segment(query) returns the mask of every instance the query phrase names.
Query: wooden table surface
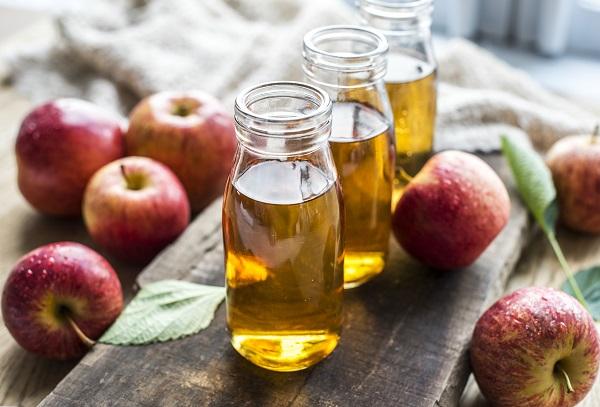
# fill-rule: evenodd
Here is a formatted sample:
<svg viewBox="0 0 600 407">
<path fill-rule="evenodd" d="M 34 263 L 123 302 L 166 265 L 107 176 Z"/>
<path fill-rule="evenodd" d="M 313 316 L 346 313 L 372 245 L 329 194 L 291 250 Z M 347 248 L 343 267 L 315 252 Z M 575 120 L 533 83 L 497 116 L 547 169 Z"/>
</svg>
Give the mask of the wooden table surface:
<svg viewBox="0 0 600 407">
<path fill-rule="evenodd" d="M 61 240 L 78 241 L 94 247 L 80 220 L 59 220 L 46 218 L 33 211 L 22 198 L 17 188 L 14 152 L 14 141 L 21 120 L 31 107 L 31 103 L 8 86 L 2 86 L 0 92 L 0 285 L 2 286 L 11 268 L 22 255 L 40 245 Z M 33 406 L 43 399 L 72 368 L 77 362 L 57 362 L 45 360 L 31 355 L 20 349 L 2 323 L 0 327 L 0 406 Z M 557 287 L 563 282 L 564 278 L 549 246 L 539 232 L 534 234 L 506 288 L 506 293 L 521 287 L 535 285 Z M 572 266 L 576 270 L 589 265 L 600 264 L 600 237 L 581 236 L 559 228 L 559 240 Z M 122 264 L 107 256 L 119 273 L 127 298 L 131 297 L 133 281 L 139 268 Z M 460 404 L 465 407 L 487 406 L 471 377 Z M 0 43 L 0 51 L 28 38 L 37 37 L 51 29 L 45 21 L 34 30 L 14 37 L 2 47 Z M 600 385 L 597 384 L 580 406 L 591 407 L 600 405 Z"/>
</svg>

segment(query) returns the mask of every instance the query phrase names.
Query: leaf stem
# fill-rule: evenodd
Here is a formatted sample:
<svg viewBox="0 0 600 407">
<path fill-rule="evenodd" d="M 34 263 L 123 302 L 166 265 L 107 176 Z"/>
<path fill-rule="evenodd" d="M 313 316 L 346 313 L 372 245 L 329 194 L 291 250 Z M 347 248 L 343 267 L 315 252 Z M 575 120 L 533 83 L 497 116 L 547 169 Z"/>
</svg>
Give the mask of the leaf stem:
<svg viewBox="0 0 600 407">
<path fill-rule="evenodd" d="M 567 389 L 567 393 L 573 393 L 574 391 L 574 389 L 572 385 L 569 377 L 567 373 L 560 365 L 561 364 L 557 364 L 557 368 L 562 374 L 565 380 Z"/>
<path fill-rule="evenodd" d="M 556 235 L 551 231 L 546 231 L 546 235 L 562 269 L 575 295 L 578 300 L 589 313 L 590 309 L 586 301 L 578 284 L 573 275 L 572 269 L 570 267 L 556 238 Z"/>
</svg>

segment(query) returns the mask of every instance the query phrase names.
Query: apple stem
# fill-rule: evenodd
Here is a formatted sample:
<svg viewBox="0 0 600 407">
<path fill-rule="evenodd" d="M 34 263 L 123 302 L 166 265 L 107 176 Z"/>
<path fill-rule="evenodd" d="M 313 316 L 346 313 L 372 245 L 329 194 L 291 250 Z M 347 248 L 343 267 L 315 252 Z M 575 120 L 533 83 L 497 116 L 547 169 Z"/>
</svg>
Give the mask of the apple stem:
<svg viewBox="0 0 600 407">
<path fill-rule="evenodd" d="M 569 377 L 567 373 L 560 365 L 561 364 L 557 364 L 557 367 L 558 369 L 562 374 L 565 380 L 567 389 L 567 393 L 573 393 L 574 391 L 574 389 L 572 385 Z"/>
<path fill-rule="evenodd" d="M 83 333 L 83 332 L 70 316 L 66 315 L 66 318 L 72 328 L 81 341 L 89 348 L 93 347 L 94 346 L 96 342 Z"/>
<path fill-rule="evenodd" d="M 125 165 L 123 164 L 121 164 L 120 167 L 121 173 L 123 177 L 128 185 L 130 184 L 130 180 L 129 180 Z"/>
</svg>

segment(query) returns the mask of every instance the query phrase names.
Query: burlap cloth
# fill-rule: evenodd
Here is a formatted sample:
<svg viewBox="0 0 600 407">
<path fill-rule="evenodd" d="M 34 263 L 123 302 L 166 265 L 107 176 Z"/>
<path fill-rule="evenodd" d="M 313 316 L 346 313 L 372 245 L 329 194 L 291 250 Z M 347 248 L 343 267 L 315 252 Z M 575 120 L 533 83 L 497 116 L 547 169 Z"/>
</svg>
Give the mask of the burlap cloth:
<svg viewBox="0 0 600 407">
<path fill-rule="evenodd" d="M 301 80 L 301 41 L 304 33 L 316 26 L 355 22 L 354 10 L 338 0 L 97 0 L 83 3 L 77 10 L 56 17 L 60 40 L 6 56 L 13 85 L 35 102 L 62 96 L 82 97 L 126 114 L 135 100 L 159 90 L 199 88 L 215 95 L 232 108 L 235 94 L 245 86 L 271 80 Z M 526 74 L 507 65 L 476 45 L 463 40 L 451 40 L 436 50 L 439 67 L 439 90 L 436 147 L 486 151 L 498 148 L 498 135 L 506 134 L 530 139 L 537 148 L 545 149 L 563 135 L 591 131 L 598 118 L 581 107 L 545 90 Z"/>
</svg>

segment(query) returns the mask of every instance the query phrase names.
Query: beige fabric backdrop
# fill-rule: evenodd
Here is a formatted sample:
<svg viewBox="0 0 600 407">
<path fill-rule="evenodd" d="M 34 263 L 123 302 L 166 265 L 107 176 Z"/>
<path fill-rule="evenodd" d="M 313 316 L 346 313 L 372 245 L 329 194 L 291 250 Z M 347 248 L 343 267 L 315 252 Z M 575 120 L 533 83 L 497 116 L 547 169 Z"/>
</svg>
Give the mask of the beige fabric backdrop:
<svg viewBox="0 0 600 407">
<path fill-rule="evenodd" d="M 60 40 L 7 56 L 11 70 L 11 79 L 17 88 L 36 102 L 59 96 L 83 97 L 124 113 L 141 97 L 160 90 L 199 88 L 214 94 L 231 108 L 236 93 L 245 86 L 271 80 L 301 80 L 301 43 L 304 32 L 316 26 L 356 22 L 353 10 L 339 0 L 145 0 L 97 0 L 93 2 L 82 2 L 79 10 L 57 17 Z M 505 134 L 531 139 L 537 147 L 545 149 L 558 138 L 567 134 L 591 131 L 597 119 L 593 114 L 546 91 L 525 74 L 508 66 L 474 44 L 461 40 L 453 40 L 436 50 L 439 63 L 439 91 L 436 145 L 438 149 L 454 148 L 485 151 L 498 148 L 498 135 Z"/>
</svg>

